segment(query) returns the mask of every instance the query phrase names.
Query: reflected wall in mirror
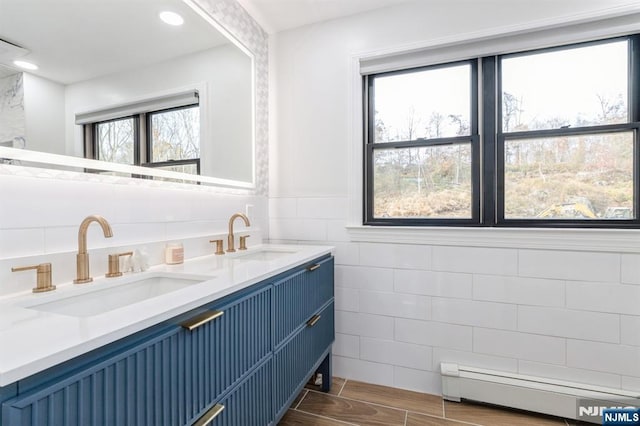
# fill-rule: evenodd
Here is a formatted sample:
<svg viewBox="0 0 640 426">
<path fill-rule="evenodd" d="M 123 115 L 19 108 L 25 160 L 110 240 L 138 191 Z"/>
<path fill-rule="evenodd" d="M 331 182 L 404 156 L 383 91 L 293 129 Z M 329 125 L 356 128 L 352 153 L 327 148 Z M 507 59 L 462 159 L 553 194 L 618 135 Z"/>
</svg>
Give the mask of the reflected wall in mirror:
<svg viewBox="0 0 640 426">
<path fill-rule="evenodd" d="M 161 169 L 194 172 L 195 166 L 170 167 L 171 160 L 180 160 L 180 153 L 198 160 L 201 175 L 246 184 L 255 182 L 254 103 L 254 58 L 249 51 L 223 34 L 195 10 L 199 7 L 181 0 L 112 0 L 68 0 L 61 2 L 46 0 L 0 0 L 0 145 L 47 153 L 156 166 L 161 162 Z M 131 156 L 100 155 L 98 131 L 116 127 L 105 124 L 118 117 L 131 117 L 131 137 L 120 138 L 118 149 L 130 150 Z M 183 16 L 184 24 L 177 26 L 168 25 L 158 17 L 162 11 L 171 11 Z M 38 65 L 38 70 L 22 70 L 13 63 L 16 58 Z M 152 153 L 160 145 L 174 148 L 164 150 L 162 155 Z M 175 100 L 186 93 L 192 94 L 188 101 Z M 188 142 L 176 142 L 188 137 Z"/>
<path fill-rule="evenodd" d="M 0 65 L 0 146 L 20 148 L 24 148 L 25 134 L 26 134 L 25 125 L 24 94 L 23 81 L 22 73 L 18 73 L 11 69 Z"/>
</svg>

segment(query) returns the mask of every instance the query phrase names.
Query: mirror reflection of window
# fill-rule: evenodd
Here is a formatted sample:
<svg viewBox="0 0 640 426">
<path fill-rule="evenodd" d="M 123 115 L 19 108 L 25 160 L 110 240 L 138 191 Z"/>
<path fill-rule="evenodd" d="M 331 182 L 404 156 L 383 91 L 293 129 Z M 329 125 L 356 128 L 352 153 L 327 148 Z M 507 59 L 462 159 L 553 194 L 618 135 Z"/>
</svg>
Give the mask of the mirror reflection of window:
<svg viewBox="0 0 640 426">
<path fill-rule="evenodd" d="M 176 160 L 196 159 L 200 157 L 200 110 L 198 104 L 186 107 L 178 108 L 165 111 L 156 112 L 149 114 L 149 123 L 151 150 L 151 161 L 155 163 Z"/>
<path fill-rule="evenodd" d="M 135 135 L 133 116 L 128 118 L 119 119 L 98 123 L 95 125 L 97 153 L 97 159 L 115 163 L 135 165 L 134 151 Z"/>
<path fill-rule="evenodd" d="M 115 163 L 156 168 L 164 170 L 200 175 L 201 171 L 200 165 L 201 157 L 200 143 L 201 137 L 201 120 L 199 96 L 197 91 L 193 90 L 111 107 L 106 109 L 76 115 L 76 122 L 84 126 L 85 144 L 85 157 Z"/>
</svg>

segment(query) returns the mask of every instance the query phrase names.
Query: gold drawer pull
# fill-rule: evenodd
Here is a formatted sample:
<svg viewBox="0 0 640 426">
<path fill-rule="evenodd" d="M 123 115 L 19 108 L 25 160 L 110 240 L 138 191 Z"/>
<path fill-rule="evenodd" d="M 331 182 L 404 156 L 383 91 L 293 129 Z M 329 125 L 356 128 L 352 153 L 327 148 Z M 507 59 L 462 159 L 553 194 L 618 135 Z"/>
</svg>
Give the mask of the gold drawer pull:
<svg viewBox="0 0 640 426">
<path fill-rule="evenodd" d="M 216 418 L 224 409 L 224 405 L 220 404 L 216 404 L 215 406 L 208 411 L 199 419 L 192 426 L 205 426 Z"/>
<path fill-rule="evenodd" d="M 316 269 L 320 268 L 321 265 L 317 264 L 315 264 L 307 267 L 307 271 L 311 272 L 312 271 L 316 270 Z"/>
<path fill-rule="evenodd" d="M 321 315 L 314 315 L 307 321 L 307 325 L 310 327 L 314 326 L 320 319 L 321 317 Z"/>
<path fill-rule="evenodd" d="M 186 321 L 181 324 L 182 327 L 191 331 L 223 315 L 225 311 L 215 310 L 211 311 L 205 312 L 197 316 Z"/>
</svg>

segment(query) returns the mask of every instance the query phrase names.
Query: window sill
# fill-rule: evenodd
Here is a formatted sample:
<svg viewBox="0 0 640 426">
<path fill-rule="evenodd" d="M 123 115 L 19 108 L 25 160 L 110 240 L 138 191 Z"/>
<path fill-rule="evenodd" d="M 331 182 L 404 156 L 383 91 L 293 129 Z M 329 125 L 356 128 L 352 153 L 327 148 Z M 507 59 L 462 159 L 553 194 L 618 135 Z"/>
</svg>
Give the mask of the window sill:
<svg viewBox="0 0 640 426">
<path fill-rule="evenodd" d="M 516 228 L 418 227 L 363 226 L 346 226 L 346 228 L 352 242 L 365 242 L 456 246 L 506 248 L 540 249 L 551 250 L 586 251 L 628 253 L 640 253 L 640 230 L 616 229 L 558 229 L 538 228 L 534 229 Z"/>
</svg>

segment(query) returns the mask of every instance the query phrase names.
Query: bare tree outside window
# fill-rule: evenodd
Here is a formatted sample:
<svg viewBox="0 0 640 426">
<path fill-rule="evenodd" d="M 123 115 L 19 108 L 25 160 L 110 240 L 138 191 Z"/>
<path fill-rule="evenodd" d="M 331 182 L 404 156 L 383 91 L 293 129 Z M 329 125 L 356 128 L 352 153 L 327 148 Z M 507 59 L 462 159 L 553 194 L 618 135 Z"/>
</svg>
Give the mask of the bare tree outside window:
<svg viewBox="0 0 640 426">
<path fill-rule="evenodd" d="M 377 149 L 374 154 L 374 216 L 384 218 L 471 218 L 472 193 L 471 186 L 471 144 L 456 144 L 451 145 L 402 149 Z"/>
<path fill-rule="evenodd" d="M 468 63 L 453 66 L 375 77 L 375 121 L 382 126 L 376 134 L 375 142 L 384 142 L 405 141 L 439 137 L 459 136 L 461 129 L 458 123 L 447 118 L 454 115 L 461 122 L 469 123 L 471 111 L 471 71 Z"/>
<path fill-rule="evenodd" d="M 152 162 L 161 162 L 173 160 L 179 160 L 200 158 L 200 115 L 198 106 L 189 107 L 160 112 L 153 113 L 150 120 L 151 128 L 151 136 Z"/>
<path fill-rule="evenodd" d="M 503 131 L 528 131 L 566 127 L 580 127 L 595 125 L 623 123 L 628 120 L 627 94 L 628 90 L 628 41 L 617 41 L 613 42 L 523 55 L 507 56 L 501 62 L 502 112 Z"/>
<path fill-rule="evenodd" d="M 124 164 L 134 164 L 134 121 L 133 117 L 105 122 L 96 124 L 98 160 Z"/>
<path fill-rule="evenodd" d="M 505 218 L 524 219 L 605 219 L 633 218 L 633 189 L 634 173 L 633 162 L 634 132 L 625 132 L 589 134 L 587 129 L 583 135 L 575 135 L 506 139 L 504 146 L 505 158 Z M 502 61 L 502 125 L 505 133 L 611 125 L 628 122 L 629 115 L 627 103 L 628 79 L 628 41 L 612 42 L 554 51 L 507 57 Z"/>
<path fill-rule="evenodd" d="M 471 66 L 467 63 L 443 67 L 438 67 L 375 77 L 375 113 L 373 167 L 373 216 L 379 218 L 472 218 L 471 158 L 472 152 L 470 140 L 471 92 Z M 461 136 L 465 139 L 452 144 L 432 145 L 434 140 Z M 395 147 L 390 149 L 385 146 L 397 142 L 409 142 L 416 147 Z"/>
</svg>

